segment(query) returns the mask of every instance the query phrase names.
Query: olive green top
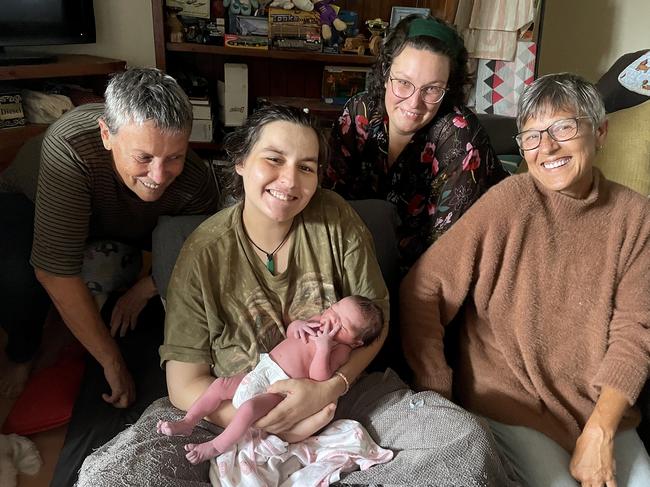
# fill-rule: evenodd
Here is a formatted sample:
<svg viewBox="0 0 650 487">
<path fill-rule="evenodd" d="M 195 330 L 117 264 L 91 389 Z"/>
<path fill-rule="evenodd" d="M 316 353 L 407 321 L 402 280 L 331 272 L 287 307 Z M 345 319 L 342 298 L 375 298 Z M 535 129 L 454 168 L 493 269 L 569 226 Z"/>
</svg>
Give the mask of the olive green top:
<svg viewBox="0 0 650 487">
<path fill-rule="evenodd" d="M 211 365 L 215 376 L 228 376 L 254 368 L 260 353 L 268 352 L 285 337 L 285 329 L 291 321 L 300 318 L 304 319 L 318 313 L 343 297 L 354 294 L 366 296 L 377 303 L 388 317 L 388 293 L 376 260 L 371 235 L 355 211 L 338 194 L 320 189 L 302 213 L 297 217 L 287 271 L 273 276 L 257 255 L 243 232 L 241 220 L 242 204 L 223 210 L 207 220 L 188 238 L 177 261 L 169 286 L 165 327 L 165 343 L 160 349 L 161 361 L 174 360 L 191 363 L 206 363 Z"/>
</svg>

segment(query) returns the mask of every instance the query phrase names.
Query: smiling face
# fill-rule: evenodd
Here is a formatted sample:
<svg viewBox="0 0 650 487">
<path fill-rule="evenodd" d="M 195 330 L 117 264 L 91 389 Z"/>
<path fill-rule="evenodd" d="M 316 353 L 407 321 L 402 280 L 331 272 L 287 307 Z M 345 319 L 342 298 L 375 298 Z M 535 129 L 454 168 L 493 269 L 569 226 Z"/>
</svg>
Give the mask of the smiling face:
<svg viewBox="0 0 650 487">
<path fill-rule="evenodd" d="M 420 88 L 432 85 L 446 89 L 450 73 L 450 60 L 447 56 L 422 49 L 417 49 L 407 45 L 401 53 L 394 58 L 389 73 L 390 77 L 410 81 L 416 88 L 415 92 L 408 98 L 402 99 L 394 95 L 389 78 L 385 84 L 385 90 L 384 101 L 389 120 L 390 133 L 402 136 L 411 136 L 434 118 L 440 106 L 440 102 L 433 104 L 424 103 L 420 95 Z"/>
<path fill-rule="evenodd" d="M 125 185 L 143 201 L 152 202 L 158 200 L 173 181 L 183 170 L 188 144 L 189 134 L 184 132 L 165 133 L 156 127 L 152 121 L 148 121 L 141 125 L 127 124 L 119 128 L 116 134 L 111 133 L 104 121 L 100 119 L 99 124 L 101 137 L 105 148 L 111 151 L 115 170 Z"/>
<path fill-rule="evenodd" d="M 533 177 L 548 189 L 559 192 L 574 198 L 583 198 L 587 196 L 591 189 L 593 177 L 592 168 L 597 147 L 602 145 L 606 136 L 607 128 L 606 121 L 594 131 L 590 119 L 580 119 L 578 123 L 578 132 L 575 138 L 562 142 L 558 142 L 552 139 L 547 133 L 543 133 L 539 148 L 523 152 L 529 171 Z M 579 116 L 575 112 L 562 109 L 553 111 L 549 110 L 540 111 L 538 115 L 527 120 L 521 130 L 544 130 L 556 121 Z"/>
<path fill-rule="evenodd" d="M 353 299 L 348 297 L 337 302 L 324 311 L 321 315 L 320 323 L 324 325 L 329 322 L 333 326 L 340 325 L 340 328 L 334 337 L 334 340 L 339 343 L 348 345 L 353 348 L 359 347 L 364 344 L 360 338 L 365 328 L 365 317 L 359 306 Z"/>
<path fill-rule="evenodd" d="M 261 131 L 259 138 L 242 164 L 236 165 L 236 171 L 243 178 L 244 194 L 244 215 L 247 222 L 263 224 L 269 222 L 284 223 L 290 221 L 306 207 L 317 189 L 318 175 L 319 140 L 313 129 L 290 122 L 278 121 L 266 124 Z"/>
</svg>

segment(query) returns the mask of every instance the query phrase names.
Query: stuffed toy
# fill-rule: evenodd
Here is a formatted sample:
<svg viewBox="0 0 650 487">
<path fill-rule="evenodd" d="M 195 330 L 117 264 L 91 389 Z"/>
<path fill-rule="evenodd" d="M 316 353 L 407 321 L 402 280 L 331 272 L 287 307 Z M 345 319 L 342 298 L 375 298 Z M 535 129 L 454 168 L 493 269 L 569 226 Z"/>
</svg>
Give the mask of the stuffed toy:
<svg viewBox="0 0 650 487">
<path fill-rule="evenodd" d="M 259 6 L 258 0 L 223 0 L 223 6 L 229 9 L 229 13 L 232 15 L 241 15 L 250 16 L 253 10 L 258 8 Z"/>
<path fill-rule="evenodd" d="M 306 11 L 310 11 L 314 10 L 314 5 L 311 0 L 275 0 L 268 6 L 273 7 L 280 7 L 289 10 L 295 7 L 301 10 Z"/>
<path fill-rule="evenodd" d="M 17 484 L 17 475 L 19 472 L 34 476 L 40 469 L 42 461 L 38 451 L 32 441 L 24 437 L 14 434 L 0 435 L 0 485 L 3 487 L 15 487 Z"/>
<path fill-rule="evenodd" d="M 314 3 L 314 8 L 319 12 L 322 34 L 322 36 L 325 41 L 329 41 L 332 37 L 332 27 L 339 32 L 343 32 L 347 28 L 347 24 L 338 18 L 338 7 L 332 6 L 333 0 L 321 0 Z"/>
</svg>

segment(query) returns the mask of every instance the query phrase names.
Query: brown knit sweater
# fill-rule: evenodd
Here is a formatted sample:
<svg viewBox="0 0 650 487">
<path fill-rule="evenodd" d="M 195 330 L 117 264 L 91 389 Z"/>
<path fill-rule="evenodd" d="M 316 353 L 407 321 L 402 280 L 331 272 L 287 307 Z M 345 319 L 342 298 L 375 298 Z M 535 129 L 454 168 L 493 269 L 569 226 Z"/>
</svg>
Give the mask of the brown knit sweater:
<svg viewBox="0 0 650 487">
<path fill-rule="evenodd" d="M 602 386 L 607 385 L 621 391 L 633 405 L 647 378 L 650 364 L 650 203 L 642 196 L 605 178 L 594 168 L 594 186 L 587 198 L 578 200 L 544 188 L 528 174 L 511 177 L 493 188 L 420 258 L 404 280 L 401 289 L 401 325 L 405 355 L 415 374 L 415 387 L 435 390 L 449 398 L 453 389 L 455 399 L 469 410 L 503 423 L 527 426 L 544 433 L 570 451 L 592 411 Z M 445 361 L 442 342 L 445 326 L 460 312 L 457 364 L 453 373 Z M 631 407 L 622 420 L 621 428 L 635 427 L 639 413 Z"/>
</svg>

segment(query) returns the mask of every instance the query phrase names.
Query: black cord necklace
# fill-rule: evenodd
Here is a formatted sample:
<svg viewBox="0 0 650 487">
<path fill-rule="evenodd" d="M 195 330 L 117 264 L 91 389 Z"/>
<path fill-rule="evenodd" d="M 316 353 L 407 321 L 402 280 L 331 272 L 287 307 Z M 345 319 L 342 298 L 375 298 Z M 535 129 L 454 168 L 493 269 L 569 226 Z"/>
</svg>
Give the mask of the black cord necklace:
<svg viewBox="0 0 650 487">
<path fill-rule="evenodd" d="M 275 264 L 274 259 L 275 255 L 286 242 L 291 234 L 294 225 L 295 217 L 289 229 L 280 243 L 271 253 L 267 252 L 256 244 L 250 237 L 243 222 L 243 215 L 242 217 L 242 227 L 245 235 L 249 242 L 257 249 L 261 252 L 265 254 L 267 259 L 266 267 L 272 275 L 275 273 Z"/>
</svg>

